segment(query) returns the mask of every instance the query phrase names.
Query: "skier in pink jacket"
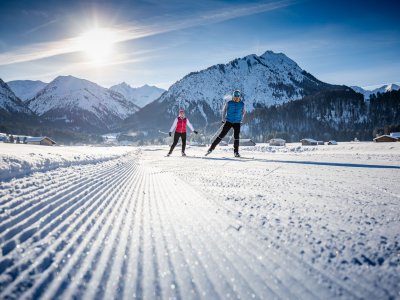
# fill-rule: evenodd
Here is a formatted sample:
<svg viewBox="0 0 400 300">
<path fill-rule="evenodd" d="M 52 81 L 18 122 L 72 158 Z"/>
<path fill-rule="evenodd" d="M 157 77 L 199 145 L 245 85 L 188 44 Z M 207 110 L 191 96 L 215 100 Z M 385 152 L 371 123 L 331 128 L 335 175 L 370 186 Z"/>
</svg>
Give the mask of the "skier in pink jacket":
<svg viewBox="0 0 400 300">
<path fill-rule="evenodd" d="M 185 117 L 184 109 L 183 111 L 182 108 L 179 112 L 179 116 L 175 119 L 169 131 L 169 136 L 172 136 L 172 133 L 175 129 L 174 139 L 173 143 L 167 156 L 171 155 L 180 138 L 181 138 L 182 144 L 182 156 L 186 156 L 185 152 L 186 142 L 186 126 L 190 126 L 189 127 L 195 134 L 199 134 L 198 133 L 193 127 L 188 118 Z"/>
</svg>

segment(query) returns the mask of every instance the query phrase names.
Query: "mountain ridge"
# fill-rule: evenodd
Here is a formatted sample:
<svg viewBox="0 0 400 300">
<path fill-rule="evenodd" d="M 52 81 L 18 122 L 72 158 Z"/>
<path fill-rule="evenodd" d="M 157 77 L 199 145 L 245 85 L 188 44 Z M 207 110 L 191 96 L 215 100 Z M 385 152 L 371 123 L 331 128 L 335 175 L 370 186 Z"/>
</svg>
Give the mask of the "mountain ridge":
<svg viewBox="0 0 400 300">
<path fill-rule="evenodd" d="M 15 81 L 11 81 L 7 82 L 8 85 L 17 97 L 24 101 L 24 102 L 30 100 L 48 84 L 39 80 L 13 80 Z"/>
<path fill-rule="evenodd" d="M 384 93 L 390 91 L 396 91 L 400 89 L 400 86 L 394 83 L 390 83 L 392 84 L 386 84 L 372 90 L 368 90 L 358 86 L 350 86 L 353 90 L 359 93 L 363 94 L 365 100 L 369 100 L 370 96 L 372 95 L 376 95 L 379 93 Z"/>
<path fill-rule="evenodd" d="M 86 129 L 90 131 L 99 132 L 113 128 L 114 125 L 131 114 L 135 113 L 140 108 L 129 102 L 120 94 L 100 86 L 95 83 L 69 75 L 70 76 L 59 76 L 52 81 L 33 98 L 27 102 L 31 110 L 47 120 L 56 121 L 59 125 L 63 124 L 64 126 L 78 130 Z"/>
<path fill-rule="evenodd" d="M 131 86 L 125 82 L 112 86 L 108 89 L 118 92 L 124 96 L 129 101 L 133 103 L 141 108 L 155 100 L 161 96 L 161 94 L 165 92 L 165 90 L 157 87 L 146 84 L 140 87 L 135 88 Z"/>
</svg>

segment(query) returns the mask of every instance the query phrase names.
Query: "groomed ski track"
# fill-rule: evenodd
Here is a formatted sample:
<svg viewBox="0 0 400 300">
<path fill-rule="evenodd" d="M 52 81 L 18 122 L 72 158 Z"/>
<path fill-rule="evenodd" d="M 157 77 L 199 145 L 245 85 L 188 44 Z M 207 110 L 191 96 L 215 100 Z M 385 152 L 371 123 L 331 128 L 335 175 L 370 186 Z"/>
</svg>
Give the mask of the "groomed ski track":
<svg viewBox="0 0 400 300">
<path fill-rule="evenodd" d="M 289 251 L 281 248 L 277 249 L 257 238 L 257 234 L 250 229 L 239 226 L 224 210 L 187 182 L 172 173 L 157 167 L 142 158 L 143 152 L 137 150 L 129 155 L 101 163 L 57 169 L 2 183 L 0 199 L 0 241 L 2 246 L 0 260 L 0 299 L 7 299 L 242 299 L 350 299 L 374 295 L 372 291 L 352 291 L 322 272 L 304 263 Z"/>
</svg>

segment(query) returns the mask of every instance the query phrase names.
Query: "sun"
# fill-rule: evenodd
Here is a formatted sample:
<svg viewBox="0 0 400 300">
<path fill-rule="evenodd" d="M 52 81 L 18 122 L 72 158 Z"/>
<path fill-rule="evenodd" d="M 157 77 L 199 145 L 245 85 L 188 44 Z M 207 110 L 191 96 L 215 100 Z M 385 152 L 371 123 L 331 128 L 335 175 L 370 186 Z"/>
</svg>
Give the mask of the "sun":
<svg viewBox="0 0 400 300">
<path fill-rule="evenodd" d="M 77 42 L 79 50 L 85 53 L 93 64 L 98 65 L 103 64 L 107 62 L 111 59 L 114 45 L 117 41 L 115 33 L 111 30 L 106 28 L 96 28 L 79 35 Z"/>
</svg>

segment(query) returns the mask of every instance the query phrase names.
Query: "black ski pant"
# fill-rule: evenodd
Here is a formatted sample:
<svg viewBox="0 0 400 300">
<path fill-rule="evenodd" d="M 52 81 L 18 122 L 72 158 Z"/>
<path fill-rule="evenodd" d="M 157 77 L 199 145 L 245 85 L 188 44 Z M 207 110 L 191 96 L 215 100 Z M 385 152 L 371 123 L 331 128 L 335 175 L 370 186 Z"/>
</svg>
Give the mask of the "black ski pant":
<svg viewBox="0 0 400 300">
<path fill-rule="evenodd" d="M 170 154 L 172 153 L 179 140 L 179 138 L 181 138 L 182 144 L 182 150 L 183 154 L 185 152 L 186 142 L 186 132 L 180 133 L 182 132 L 175 132 L 174 136 L 174 140 L 172 145 L 171 146 L 169 153 Z"/>
<path fill-rule="evenodd" d="M 241 124 L 239 123 L 235 123 L 225 122 L 225 123 L 220 134 L 219 135 L 210 146 L 209 150 L 213 151 L 215 148 L 221 141 L 226 135 L 233 126 L 234 134 L 234 151 L 236 154 L 239 150 L 239 142 L 240 128 Z"/>
</svg>

